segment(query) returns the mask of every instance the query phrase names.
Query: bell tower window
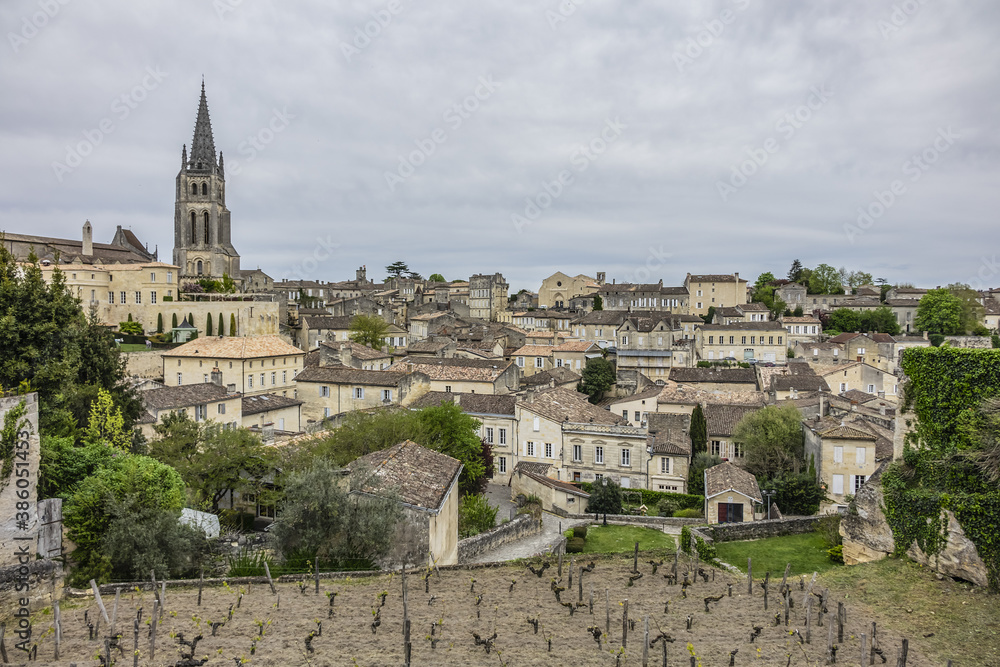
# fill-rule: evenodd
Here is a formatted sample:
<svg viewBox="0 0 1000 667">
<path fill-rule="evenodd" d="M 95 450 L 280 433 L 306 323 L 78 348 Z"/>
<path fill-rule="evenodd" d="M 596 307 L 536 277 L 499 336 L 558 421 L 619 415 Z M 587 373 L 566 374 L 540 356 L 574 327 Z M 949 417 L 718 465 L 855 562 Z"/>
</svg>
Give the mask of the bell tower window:
<svg viewBox="0 0 1000 667">
<path fill-rule="evenodd" d="M 204 212 L 204 242 L 207 246 L 210 242 L 210 227 L 209 223 L 210 217 L 208 212 Z"/>
<path fill-rule="evenodd" d="M 193 210 L 190 214 L 190 234 L 191 242 L 194 243 L 197 237 L 196 228 L 196 215 Z"/>
<path fill-rule="evenodd" d="M 196 264 L 196 269 L 197 275 L 203 275 L 203 264 L 201 260 L 198 260 Z"/>
<path fill-rule="evenodd" d="M 198 193 L 198 188 L 197 183 L 192 183 L 192 187 L 191 185 L 193 195 L 197 195 Z"/>
<path fill-rule="evenodd" d="M 207 185 L 208 184 L 204 183 L 202 185 L 202 195 L 206 195 L 208 194 L 208 190 Z"/>
</svg>

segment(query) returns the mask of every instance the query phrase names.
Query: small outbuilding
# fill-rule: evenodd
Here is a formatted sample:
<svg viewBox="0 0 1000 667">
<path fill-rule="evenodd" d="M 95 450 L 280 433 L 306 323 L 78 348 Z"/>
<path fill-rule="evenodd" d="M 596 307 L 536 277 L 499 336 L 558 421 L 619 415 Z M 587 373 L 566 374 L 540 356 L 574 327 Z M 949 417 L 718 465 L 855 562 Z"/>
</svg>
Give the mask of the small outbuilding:
<svg viewBox="0 0 1000 667">
<path fill-rule="evenodd" d="M 519 462 L 515 467 L 510 483 L 512 497 L 523 496 L 537 496 L 541 501 L 543 510 L 564 516 L 568 514 L 581 514 L 585 512 L 588 505 L 590 495 L 575 485 L 549 477 L 545 474 L 550 467 L 547 463 Z"/>
<path fill-rule="evenodd" d="M 763 500 L 756 478 L 751 474 L 738 466 L 727 462 L 705 469 L 705 516 L 708 523 L 722 523 L 754 521 L 754 503 L 761 504 Z"/>
<path fill-rule="evenodd" d="M 366 479 L 355 492 L 376 495 L 395 491 L 403 510 L 403 518 L 397 525 L 393 549 L 381 565 L 385 566 L 426 564 L 449 565 L 458 563 L 458 481 L 463 465 L 459 460 L 424 447 L 409 439 L 388 449 L 371 453 L 352 462 L 347 468 L 352 471 L 366 471 Z"/>
</svg>

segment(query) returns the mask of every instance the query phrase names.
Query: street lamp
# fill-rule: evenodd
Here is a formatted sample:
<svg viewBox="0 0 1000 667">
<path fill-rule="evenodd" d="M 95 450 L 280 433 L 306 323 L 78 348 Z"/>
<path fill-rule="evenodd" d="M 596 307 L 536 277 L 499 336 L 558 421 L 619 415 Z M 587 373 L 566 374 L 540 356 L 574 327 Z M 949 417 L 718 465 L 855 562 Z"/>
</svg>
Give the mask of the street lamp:
<svg viewBox="0 0 1000 667">
<path fill-rule="evenodd" d="M 604 499 L 603 497 L 604 503 L 604 509 L 603 526 L 607 527 L 607 503 L 606 492 Z M 607 483 L 607 478 L 602 476 L 602 485 L 606 491 Z"/>
<path fill-rule="evenodd" d="M 770 520 L 770 516 L 771 504 L 770 499 L 776 495 L 776 490 L 771 490 L 767 491 L 762 491 L 762 495 L 764 495 L 767 499 L 767 519 Z"/>
</svg>

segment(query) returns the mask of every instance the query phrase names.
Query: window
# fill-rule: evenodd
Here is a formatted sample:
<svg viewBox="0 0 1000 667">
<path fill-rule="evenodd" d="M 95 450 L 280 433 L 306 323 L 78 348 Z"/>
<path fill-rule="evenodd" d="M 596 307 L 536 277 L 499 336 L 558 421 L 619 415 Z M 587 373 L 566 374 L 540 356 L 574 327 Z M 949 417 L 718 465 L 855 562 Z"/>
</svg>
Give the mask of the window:
<svg viewBox="0 0 1000 667">
<path fill-rule="evenodd" d="M 622 417 L 627 420 L 628 418 L 628 411 L 627 409 L 623 409 L 622 412 Z"/>
<path fill-rule="evenodd" d="M 326 418 L 330 417 L 331 413 L 331 411 L 329 407 L 325 407 L 324 410 L 324 418 Z"/>
<path fill-rule="evenodd" d="M 582 446 L 577 444 L 573 444 L 573 461 L 582 461 Z"/>
<path fill-rule="evenodd" d="M 387 401 L 391 402 L 392 398 L 392 390 L 385 389 L 387 390 L 382 390 L 382 400 L 383 402 Z"/>
<path fill-rule="evenodd" d="M 696 304 L 696 308 L 698 309 L 702 309 L 702 302 L 697 302 Z"/>
<path fill-rule="evenodd" d="M 254 379 L 252 374 L 247 375 L 247 382 L 248 388 L 253 388 L 253 383 Z"/>
<path fill-rule="evenodd" d="M 621 456 L 620 463 L 622 467 L 631 467 L 631 450 L 623 448 L 621 450 Z"/>
<path fill-rule="evenodd" d="M 526 444 L 526 456 L 535 456 L 535 449 L 534 442 L 528 441 Z"/>
<path fill-rule="evenodd" d="M 819 351 L 818 348 L 813 348 L 813 357 L 818 356 Z"/>
<path fill-rule="evenodd" d="M 536 357 L 535 360 L 535 368 L 543 368 L 543 357 Z"/>
<path fill-rule="evenodd" d="M 260 386 L 263 388 L 265 385 L 265 380 L 266 374 L 261 372 L 260 377 Z"/>
<path fill-rule="evenodd" d="M 127 292 L 121 290 L 120 295 L 120 304 L 126 304 L 127 302 Z"/>
<path fill-rule="evenodd" d="M 287 384 L 287 371 L 282 371 L 282 384 Z"/>
<path fill-rule="evenodd" d="M 157 295 L 156 291 L 151 291 L 150 294 L 150 303 L 152 304 L 156 304 L 157 302 Z"/>
<path fill-rule="evenodd" d="M 741 344 L 745 345 L 747 341 L 747 337 L 745 335 L 741 337 Z"/>
<path fill-rule="evenodd" d="M 170 283 L 172 283 L 172 271 L 168 271 L 167 274 L 167 278 L 166 282 L 169 284 Z"/>
<path fill-rule="evenodd" d="M 506 428 L 499 428 L 498 430 L 499 444 L 502 445 L 506 445 Z"/>
<path fill-rule="evenodd" d="M 621 340 L 621 345 L 624 346 L 628 345 L 628 336 L 626 335 L 622 335 Z"/>
<path fill-rule="evenodd" d="M 553 448 L 552 443 L 544 443 L 544 454 L 545 458 L 553 458 Z"/>
<path fill-rule="evenodd" d="M 208 190 L 207 185 L 206 183 L 202 183 L 202 195 L 206 195 L 208 194 Z"/>
<path fill-rule="evenodd" d="M 640 411 L 635 411 L 634 414 L 634 421 L 636 422 L 640 422 L 641 420 L 640 415 Z"/>
<path fill-rule="evenodd" d="M 777 344 L 780 345 L 782 344 L 782 340 L 783 338 L 782 336 L 778 336 Z"/>
<path fill-rule="evenodd" d="M 660 474 L 670 474 L 670 457 L 662 457 L 660 460 Z"/>
<path fill-rule="evenodd" d="M 507 464 L 506 457 L 498 457 L 498 472 L 504 475 L 507 471 Z"/>
<path fill-rule="evenodd" d="M 494 440 L 494 427 L 485 427 L 485 441 L 489 444 L 493 444 Z"/>
<path fill-rule="evenodd" d="M 452 388 L 450 385 L 446 385 L 445 388 L 445 392 L 448 393 L 452 393 Z"/>
<path fill-rule="evenodd" d="M 868 387 L 868 393 L 873 394 L 877 393 L 876 392 L 875 385 L 873 384 L 869 384 Z"/>
<path fill-rule="evenodd" d="M 832 493 L 835 495 L 842 495 L 844 487 L 844 476 L 840 474 L 834 474 L 832 477 Z"/>
<path fill-rule="evenodd" d="M 182 385 L 182 373 L 178 372 L 177 375 L 177 384 L 178 386 Z"/>
<path fill-rule="evenodd" d="M 862 447 L 858 447 L 856 450 L 856 464 L 859 466 L 863 466 L 866 461 L 866 448 Z"/>
<path fill-rule="evenodd" d="M 272 386 L 276 385 L 276 372 L 272 372 L 270 380 L 271 380 L 271 384 Z"/>
<path fill-rule="evenodd" d="M 113 290 L 108 292 L 109 298 L 109 304 L 113 304 L 115 303 L 114 298 L 114 294 Z"/>
<path fill-rule="evenodd" d="M 595 464 L 604 464 L 604 450 L 603 446 L 595 446 Z"/>
<path fill-rule="evenodd" d="M 867 479 L 867 477 L 863 475 L 852 475 L 852 483 L 853 493 L 857 494 Z"/>
<path fill-rule="evenodd" d="M 740 458 L 744 457 L 744 445 L 741 443 L 732 443 L 733 458 Z"/>
<path fill-rule="evenodd" d="M 714 336 L 709 336 L 709 344 L 714 344 Z"/>
<path fill-rule="evenodd" d="M 729 344 L 734 344 L 735 336 L 730 336 L 729 339 Z M 721 336 L 720 338 L 720 344 L 722 343 Z"/>
<path fill-rule="evenodd" d="M 533 420 L 533 431 L 538 432 L 540 429 L 540 418 L 538 417 L 534 417 Z"/>
<path fill-rule="evenodd" d="M 710 444 L 710 451 L 712 455 L 717 456 L 721 456 L 721 441 L 717 440 L 712 440 Z"/>
<path fill-rule="evenodd" d="M 209 222 L 210 220 L 209 213 L 206 211 L 203 216 L 204 220 L 204 244 L 208 245 L 210 242 L 210 227 Z"/>
<path fill-rule="evenodd" d="M 517 363 L 518 367 L 523 368 L 525 367 L 524 358 L 525 357 L 517 357 Z"/>
<path fill-rule="evenodd" d="M 364 399 L 364 388 L 362 387 L 355 387 L 354 390 L 354 398 L 357 399 Z"/>
<path fill-rule="evenodd" d="M 843 463 L 843 446 L 834 446 L 834 463 Z"/>
<path fill-rule="evenodd" d="M 847 391 L 847 383 L 840 383 L 840 392 L 844 392 Z"/>
</svg>

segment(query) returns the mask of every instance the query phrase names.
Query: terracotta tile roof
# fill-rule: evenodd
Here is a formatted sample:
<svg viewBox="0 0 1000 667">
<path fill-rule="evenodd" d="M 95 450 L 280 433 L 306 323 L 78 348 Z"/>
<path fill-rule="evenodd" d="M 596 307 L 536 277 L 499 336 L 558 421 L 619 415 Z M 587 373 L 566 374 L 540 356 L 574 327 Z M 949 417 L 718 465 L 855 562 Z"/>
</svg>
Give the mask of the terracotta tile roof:
<svg viewBox="0 0 1000 667">
<path fill-rule="evenodd" d="M 715 309 L 715 314 L 721 317 L 742 317 L 744 313 L 740 309 L 734 306 L 735 307 L 719 307 Z"/>
<path fill-rule="evenodd" d="M 583 491 L 578 487 L 572 484 L 537 474 L 521 470 L 520 473 L 525 475 L 542 485 L 550 488 L 568 493 L 584 498 L 589 498 L 591 495 Z"/>
<path fill-rule="evenodd" d="M 357 369 L 343 366 L 315 366 L 304 369 L 295 378 L 295 382 L 362 385 L 388 387 L 395 387 L 406 377 L 406 373 L 387 370 L 378 371 Z"/>
<path fill-rule="evenodd" d="M 516 472 L 522 472 L 531 473 L 536 475 L 547 476 L 548 472 L 551 468 L 551 464 L 538 462 L 520 461 L 515 465 L 514 470 Z"/>
<path fill-rule="evenodd" d="M 417 409 L 439 406 L 442 402 L 449 403 L 457 403 L 465 413 L 476 415 L 510 415 L 512 418 L 515 412 L 516 397 L 512 394 L 499 395 L 474 393 L 453 393 L 432 391 L 425 394 L 411 404 L 410 409 Z"/>
<path fill-rule="evenodd" d="M 691 443 L 690 438 L 683 433 L 671 429 L 648 435 L 647 444 L 652 454 L 665 454 L 683 456 L 691 456 Z"/>
<path fill-rule="evenodd" d="M 770 310 L 767 306 L 762 303 L 756 302 L 751 302 L 753 303 L 741 304 L 737 307 L 744 312 L 761 312 Z"/>
<path fill-rule="evenodd" d="M 582 376 L 576 373 L 564 366 L 561 366 L 540 372 L 528 377 L 521 377 L 520 382 L 521 387 L 548 385 L 550 381 L 554 379 L 557 385 L 565 384 L 582 380 Z"/>
<path fill-rule="evenodd" d="M 877 400 L 878 396 L 867 393 L 857 389 L 853 389 L 840 393 L 839 395 L 844 398 L 851 401 L 856 401 L 859 403 L 865 403 L 873 400 Z"/>
<path fill-rule="evenodd" d="M 673 382 L 667 382 L 657 399 L 658 403 L 667 404 L 689 404 L 697 403 L 743 405 L 761 407 L 765 404 L 766 397 L 763 393 L 746 391 L 740 392 L 716 392 L 703 390 L 689 385 L 679 385 Z"/>
<path fill-rule="evenodd" d="M 350 323 L 352 316 L 309 315 L 308 315 L 301 315 L 302 328 L 314 330 L 320 329 L 341 330 L 346 330 L 350 328 Z"/>
<path fill-rule="evenodd" d="M 618 424 L 623 422 L 622 418 L 611 413 L 590 403 L 584 395 L 570 389 L 558 387 L 548 389 L 537 390 L 532 394 L 518 400 L 518 405 L 524 410 L 544 416 L 558 423 L 565 422 L 581 423 Z"/>
<path fill-rule="evenodd" d="M 705 406 L 704 411 L 707 424 L 707 434 L 727 437 L 732 436 L 736 426 L 746 415 L 756 412 L 761 408 L 756 406 L 736 405 L 726 405 L 710 404 Z"/>
<path fill-rule="evenodd" d="M 729 462 L 725 462 L 706 470 L 706 497 L 710 498 L 731 490 L 742 494 L 758 502 L 762 502 L 762 498 L 756 478 L 748 472 Z"/>
<path fill-rule="evenodd" d="M 302 405 L 304 401 L 275 394 L 261 394 L 263 395 L 243 396 L 242 401 L 242 413 L 244 416 L 253 414 L 257 414 L 273 410 Z"/>
<path fill-rule="evenodd" d="M 830 391 L 829 385 L 824 378 L 813 374 L 787 374 L 783 375 L 772 375 L 770 387 L 772 391 L 789 391 L 793 389 L 800 392 L 813 391 Z"/>
<path fill-rule="evenodd" d="M 772 322 L 737 322 L 723 325 L 709 324 L 702 325 L 701 328 L 706 331 L 739 331 L 743 330 L 752 331 L 772 331 L 782 334 L 786 333 L 785 329 L 777 322 Z"/>
<path fill-rule="evenodd" d="M 737 279 L 736 276 L 728 274 L 713 274 L 693 275 L 693 274 L 689 276 L 689 282 L 737 282 L 738 279 L 741 282 L 747 282 L 746 280 L 741 278 Z"/>
<path fill-rule="evenodd" d="M 624 311 L 601 310 L 603 311 L 593 311 L 571 322 L 574 324 L 588 325 L 586 324 L 600 325 L 617 326 L 623 323 L 628 313 Z"/>
<path fill-rule="evenodd" d="M 820 324 L 821 320 L 811 316 L 785 316 L 781 318 L 781 323 L 800 324 Z"/>
<path fill-rule="evenodd" d="M 224 387 L 209 382 L 205 383 L 176 386 L 170 386 L 146 390 L 139 394 L 147 410 L 154 411 L 174 409 L 239 397 L 239 393 L 231 393 Z"/>
<path fill-rule="evenodd" d="M 319 346 L 328 348 L 339 352 L 341 348 L 345 346 L 350 349 L 352 357 L 356 359 L 371 361 L 371 360 L 391 358 L 392 354 L 382 351 L 376 350 L 368 346 L 351 341 L 346 341 L 333 343 L 324 341 L 319 343 Z"/>
<path fill-rule="evenodd" d="M 410 343 L 406 348 L 406 352 L 427 353 L 435 353 L 445 349 L 455 342 L 450 340 L 430 339 L 426 339 L 421 341 Z"/>
<path fill-rule="evenodd" d="M 669 380 L 681 383 L 736 383 L 753 385 L 756 389 L 756 375 L 753 368 L 719 368 L 679 367 L 670 369 Z"/>
<path fill-rule="evenodd" d="M 641 392 L 629 396 L 617 397 L 612 399 L 609 403 L 609 405 L 613 405 L 638 400 L 648 399 L 656 397 L 662 392 L 663 387 L 659 386 L 653 386 Z"/>
<path fill-rule="evenodd" d="M 529 344 L 523 346 L 514 352 L 512 356 L 537 357 L 550 357 L 554 349 L 554 347 L 550 345 L 533 345 Z"/>
<path fill-rule="evenodd" d="M 865 334 L 854 332 L 845 332 L 833 337 L 828 340 L 828 342 L 833 343 L 840 343 L 838 344 L 846 343 L 856 338 L 865 336 Z"/>
<path fill-rule="evenodd" d="M 254 359 L 268 357 L 306 355 L 304 351 L 286 342 L 279 335 L 265 335 L 261 336 L 235 337 L 209 337 L 199 338 L 163 353 L 164 358 L 180 357 L 220 359 Z"/>
<path fill-rule="evenodd" d="M 859 439 L 876 441 L 876 436 L 866 431 L 861 430 L 845 424 L 834 427 L 820 432 L 819 435 L 824 438 L 837 439 Z"/>
<path fill-rule="evenodd" d="M 897 298 L 895 299 L 886 299 L 885 304 L 891 307 L 899 307 L 903 308 L 908 307 L 916 308 L 919 304 L 920 299 L 914 298 Z"/>
<path fill-rule="evenodd" d="M 392 447 L 363 456 L 351 463 L 347 468 L 352 471 L 370 468 L 370 474 L 360 487 L 360 491 L 376 495 L 388 491 L 395 491 L 403 503 L 420 509 L 439 511 L 448 493 L 452 489 L 463 466 L 461 462 L 449 456 L 431 450 L 409 440 Z"/>
<path fill-rule="evenodd" d="M 594 350 L 595 351 L 601 349 L 595 343 L 587 341 L 567 341 L 553 347 L 552 350 L 556 352 L 586 352 Z"/>
</svg>

